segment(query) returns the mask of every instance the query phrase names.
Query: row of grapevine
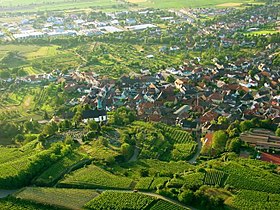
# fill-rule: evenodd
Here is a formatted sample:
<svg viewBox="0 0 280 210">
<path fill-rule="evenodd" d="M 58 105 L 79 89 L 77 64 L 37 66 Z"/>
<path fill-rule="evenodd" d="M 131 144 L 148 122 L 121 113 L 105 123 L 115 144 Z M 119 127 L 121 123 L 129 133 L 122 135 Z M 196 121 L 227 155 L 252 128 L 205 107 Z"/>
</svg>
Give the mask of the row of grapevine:
<svg viewBox="0 0 280 210">
<path fill-rule="evenodd" d="M 90 165 L 83 168 L 79 169 L 68 175 L 63 180 L 59 182 L 59 186 L 66 187 L 70 187 L 70 186 L 74 187 L 93 188 L 98 188 L 119 189 L 130 189 L 130 186 L 132 182 L 132 179 L 125 177 L 117 176 L 106 171 L 94 165 Z"/>
<path fill-rule="evenodd" d="M 174 144 L 174 150 L 173 148 L 171 155 L 172 153 L 172 159 L 175 160 L 188 160 L 194 154 L 196 150 L 197 144 L 196 142 L 188 142 L 190 143 L 178 144 Z"/>
<path fill-rule="evenodd" d="M 122 192 L 112 191 L 105 191 L 99 196 L 95 198 L 86 204 L 85 207 L 89 209 L 96 210 L 103 210 L 107 209 L 124 210 L 122 209 L 138 210 L 145 209 L 154 202 L 156 202 L 156 198 L 154 197 L 139 193 Z"/>
<path fill-rule="evenodd" d="M 15 194 L 15 198 L 23 200 L 30 201 L 41 204 L 46 204 L 52 206 L 57 206 L 62 207 L 68 209 L 80 209 L 88 202 L 99 195 L 96 191 L 92 190 L 84 189 L 74 189 L 56 188 L 34 187 L 29 187 L 22 190 Z"/>
<path fill-rule="evenodd" d="M 183 144 L 181 143 L 186 143 L 194 141 L 192 135 L 188 132 L 181 130 L 177 128 L 173 127 L 163 124 L 157 124 L 157 128 L 158 127 L 163 130 L 164 134 L 165 135 L 173 142 Z"/>
<path fill-rule="evenodd" d="M 156 204 L 152 206 L 149 210 L 184 210 L 186 209 L 182 207 L 171 203 L 163 200 L 158 200 Z"/>
<path fill-rule="evenodd" d="M 226 174 L 222 171 L 217 170 L 213 169 L 210 169 L 206 171 L 205 174 L 204 180 L 204 184 L 211 185 L 217 185 L 222 186 L 226 177 Z"/>
<path fill-rule="evenodd" d="M 34 203 L 29 201 L 22 200 L 9 197 L 10 198 L 0 199 L 0 209 L 3 210 L 39 210 L 37 209 L 44 210 L 48 210 L 52 209 L 54 210 L 58 210 L 61 208 L 55 207 L 51 207 L 46 205 Z"/>
<path fill-rule="evenodd" d="M 251 165 L 243 166 L 235 162 L 231 161 L 230 162 L 224 163 L 224 165 L 220 168 L 225 172 L 229 174 L 229 175 L 225 183 L 225 185 L 227 184 L 237 189 L 243 189 L 260 191 L 267 192 L 276 193 L 280 193 L 280 181 L 279 183 L 280 176 L 275 174 L 270 173 L 263 169 Z"/>
<path fill-rule="evenodd" d="M 278 194 L 274 194 L 263 192 L 247 190 L 240 190 L 237 195 L 233 197 L 232 203 L 232 207 L 236 209 L 254 209 L 258 210 L 267 209 L 279 210 L 280 208 L 280 195 Z"/>
</svg>

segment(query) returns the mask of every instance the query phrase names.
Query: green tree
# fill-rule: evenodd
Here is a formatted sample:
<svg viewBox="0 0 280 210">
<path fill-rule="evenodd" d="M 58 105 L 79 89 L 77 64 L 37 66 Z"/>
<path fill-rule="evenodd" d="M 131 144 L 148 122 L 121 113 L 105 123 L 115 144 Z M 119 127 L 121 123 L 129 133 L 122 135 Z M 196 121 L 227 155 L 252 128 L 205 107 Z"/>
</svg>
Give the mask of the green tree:
<svg viewBox="0 0 280 210">
<path fill-rule="evenodd" d="M 190 189 L 186 189 L 188 190 L 185 190 L 178 195 L 178 200 L 182 202 L 182 203 L 189 204 L 192 202 L 193 197 L 193 193 Z"/>
<path fill-rule="evenodd" d="M 220 153 L 224 151 L 228 138 L 227 134 L 223 131 L 222 130 L 214 132 L 213 137 L 213 146 L 212 144 L 213 149 L 215 149 L 217 153 Z"/>
<path fill-rule="evenodd" d="M 99 130 L 99 126 L 97 122 L 94 120 L 89 120 L 87 123 L 87 127 L 88 131 L 98 131 Z"/>
<path fill-rule="evenodd" d="M 280 127 L 278 128 L 277 129 L 275 133 L 277 137 L 278 135 L 280 138 Z"/>
<path fill-rule="evenodd" d="M 242 144 L 241 140 L 239 138 L 235 138 L 230 140 L 229 139 L 227 146 L 227 150 L 231 152 L 239 153 L 240 152 L 240 148 Z"/>
<path fill-rule="evenodd" d="M 42 134 L 44 134 L 48 136 L 54 135 L 58 130 L 58 127 L 56 123 L 55 122 L 51 122 L 51 123 L 46 124 L 43 129 Z"/>
<path fill-rule="evenodd" d="M 123 143 L 121 146 L 121 152 L 123 156 L 127 159 L 129 159 L 131 156 L 133 152 L 133 147 L 127 143 Z"/>
<path fill-rule="evenodd" d="M 119 108 L 115 111 L 113 116 L 114 116 L 113 124 L 114 123 L 116 125 L 122 126 L 127 125 L 134 121 L 136 119 L 136 115 L 134 111 L 132 111 L 125 107 L 121 107 Z"/>
</svg>

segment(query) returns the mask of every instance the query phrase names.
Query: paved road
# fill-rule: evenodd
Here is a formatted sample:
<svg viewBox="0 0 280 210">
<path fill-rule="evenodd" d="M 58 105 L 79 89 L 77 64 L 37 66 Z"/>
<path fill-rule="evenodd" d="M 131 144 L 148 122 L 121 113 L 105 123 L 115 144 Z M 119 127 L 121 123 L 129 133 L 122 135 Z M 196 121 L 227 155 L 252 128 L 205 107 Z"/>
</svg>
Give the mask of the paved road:
<svg viewBox="0 0 280 210">
<path fill-rule="evenodd" d="M 202 143 L 200 137 L 201 139 L 201 133 L 198 131 L 196 134 L 196 142 L 198 143 L 197 150 L 195 154 L 188 162 L 192 164 L 195 164 L 197 159 L 200 154 L 202 147 Z"/>
</svg>

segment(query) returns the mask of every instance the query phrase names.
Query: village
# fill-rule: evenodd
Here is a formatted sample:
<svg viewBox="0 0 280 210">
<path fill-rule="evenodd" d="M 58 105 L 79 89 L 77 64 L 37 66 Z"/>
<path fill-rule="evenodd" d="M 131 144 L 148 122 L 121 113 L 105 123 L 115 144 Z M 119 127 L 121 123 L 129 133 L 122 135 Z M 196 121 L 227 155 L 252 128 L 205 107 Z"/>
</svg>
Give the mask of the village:
<svg viewBox="0 0 280 210">
<path fill-rule="evenodd" d="M 202 133 L 212 133 L 216 131 L 226 129 L 228 125 L 224 124 L 217 124 L 219 118 L 226 118 L 229 123 L 237 120 L 268 119 L 272 122 L 279 125 L 280 121 L 280 89 L 279 82 L 280 78 L 279 65 L 272 63 L 276 56 L 275 51 L 279 46 L 279 42 L 271 40 L 268 44 L 266 38 L 260 43 L 256 43 L 256 38 L 246 36 L 234 37 L 235 31 L 254 31 L 268 24 L 279 24 L 276 6 L 256 8 L 261 11 L 255 15 L 233 13 L 233 17 L 238 21 L 221 18 L 214 25 L 204 21 L 197 29 L 196 37 L 187 35 L 185 48 L 180 47 L 182 40 L 172 45 L 168 49 L 161 47 L 159 53 L 177 52 L 189 50 L 200 50 L 204 48 L 249 48 L 258 44 L 264 50 L 248 57 L 224 55 L 211 56 L 211 65 L 204 60 L 209 59 L 208 55 L 185 60 L 178 66 L 169 66 L 157 71 L 149 69 L 139 69 L 126 75 L 121 75 L 118 79 L 114 79 L 93 70 L 89 72 L 77 69 L 70 69 L 66 71 L 54 70 L 49 73 L 2 79 L 3 87 L 0 91 L 5 91 L 5 84 L 34 85 L 62 84 L 64 92 L 71 96 L 65 99 L 65 105 L 72 107 L 81 104 L 89 104 L 94 111 L 83 116 L 98 121 L 107 121 L 107 113 L 123 106 L 136 111 L 138 119 L 146 121 L 161 122 L 171 125 L 177 125 L 186 130 Z M 100 21 L 85 20 L 81 17 L 73 15 L 66 18 L 48 17 L 41 32 L 34 32 L 46 35 L 46 31 L 53 34 L 56 29 L 62 29 L 61 34 L 69 33 L 65 29 L 79 28 L 79 32 L 83 32 L 92 25 L 95 31 L 112 33 L 111 37 L 118 37 L 118 33 L 122 31 L 123 27 L 129 30 L 154 30 L 155 25 L 166 21 L 173 24 L 186 21 L 192 23 L 196 16 L 221 12 L 223 14 L 232 11 L 228 9 L 213 10 L 209 9 L 194 9 L 175 13 L 158 10 L 135 12 L 129 14 L 125 12 L 112 14 L 94 13 Z M 9 36 L 18 39 L 36 38 L 26 32 Z M 25 20 L 18 27 L 30 28 L 34 21 Z M 280 146 L 279 143 L 264 148 L 279 150 Z M 74 113 L 60 114 L 59 118 L 72 117 Z M 149 23 L 150 16 L 156 16 L 153 23 Z M 181 36 L 179 28 L 174 34 Z M 147 59 L 153 59 L 154 55 L 147 55 Z M 4 24 L 10 31 L 11 25 Z M 159 31 L 153 35 L 160 36 L 161 32 Z M 141 33 L 134 32 L 142 39 Z M 68 22 L 68 27 L 64 26 L 64 22 Z M 22 29 L 16 28 L 15 33 Z M 73 21 L 69 23 L 69 18 Z"/>
</svg>

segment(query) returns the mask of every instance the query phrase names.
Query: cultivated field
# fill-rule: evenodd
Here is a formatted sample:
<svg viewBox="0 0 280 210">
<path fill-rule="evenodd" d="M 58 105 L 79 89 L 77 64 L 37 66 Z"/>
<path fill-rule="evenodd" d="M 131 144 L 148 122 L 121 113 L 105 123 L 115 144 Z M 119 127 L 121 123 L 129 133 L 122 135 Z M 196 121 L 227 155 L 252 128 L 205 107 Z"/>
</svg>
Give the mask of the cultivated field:
<svg viewBox="0 0 280 210">
<path fill-rule="evenodd" d="M 95 197 L 99 195 L 98 193 L 92 190 L 74 189 L 51 188 L 41 188 L 29 187 L 20 192 L 16 194 L 15 193 L 15 197 L 20 199 L 32 201 L 36 203 L 51 205 L 69 209 L 81 209 L 83 205 Z"/>
<path fill-rule="evenodd" d="M 126 1 L 108 0 L 92 0 L 94 1 L 86 0 L 79 0 L 75 1 L 69 0 L 41 0 L 37 1 L 31 0 L 2 0 L 0 3 L 2 7 L 0 10 L 0 12 L 11 11 L 34 11 L 57 10 L 82 9 L 92 8 L 105 11 L 113 11 L 127 9 L 133 9 L 149 7 L 165 9 L 175 8 L 198 7 L 238 7 L 244 3 L 251 3 L 255 1 L 251 0 L 214 0 L 210 1 L 202 0 L 177 0 L 173 1 L 169 0 L 130 0 Z"/>
</svg>

